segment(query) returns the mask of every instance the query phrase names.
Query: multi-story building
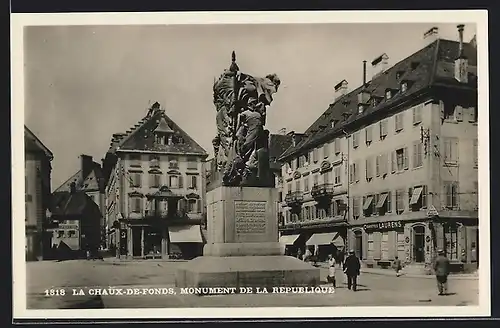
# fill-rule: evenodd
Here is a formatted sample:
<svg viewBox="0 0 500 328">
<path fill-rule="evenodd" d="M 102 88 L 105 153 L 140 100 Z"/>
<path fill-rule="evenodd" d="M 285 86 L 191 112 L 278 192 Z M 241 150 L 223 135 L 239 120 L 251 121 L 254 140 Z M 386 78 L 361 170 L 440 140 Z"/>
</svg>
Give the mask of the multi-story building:
<svg viewBox="0 0 500 328">
<path fill-rule="evenodd" d="M 146 116 L 125 133 L 114 134 L 104 162 L 104 174 L 106 181 L 106 229 L 108 236 L 108 248 L 116 249 L 117 256 L 146 257 L 161 257 L 176 253 L 182 253 L 184 257 L 191 257 L 201 253 L 204 241 L 201 233 L 200 224 L 202 220 L 206 185 L 203 164 L 207 156 L 206 151 L 166 115 L 159 103 L 154 103 Z"/>
<path fill-rule="evenodd" d="M 104 220 L 106 211 L 105 192 L 105 185 L 103 177 L 102 168 L 101 164 L 93 161 L 93 157 L 91 156 L 82 154 L 80 157 L 80 169 L 75 173 L 53 192 L 58 193 L 63 192 L 70 193 L 72 186 L 74 186 L 78 192 L 83 192 L 89 196 L 99 208 L 101 215 L 100 223 L 97 224 L 101 227 L 105 226 Z M 101 246 L 105 246 L 105 231 L 101 228 Z"/>
<path fill-rule="evenodd" d="M 53 158 L 52 152 L 25 126 L 24 129 L 25 153 L 25 213 L 26 241 L 25 252 L 26 260 L 32 260 L 43 259 L 50 248 L 50 236 L 47 231 L 49 223 L 47 217 L 47 211 L 50 205 L 51 183 L 51 162 Z"/>
<path fill-rule="evenodd" d="M 459 41 L 439 39 L 436 27 L 424 34 L 429 45 L 390 67 L 386 53 L 377 57 L 372 63 L 373 77 L 366 82 L 366 61 L 363 66 L 363 85 L 350 92 L 343 91 L 328 109 L 307 131 L 305 140 L 287 151 L 282 158 L 292 164 L 286 166 L 289 196 L 292 215 L 287 223 L 296 226 L 303 233 L 312 214 L 306 210 L 308 191 L 301 181 L 304 173 L 330 166 L 339 167 L 342 174 L 340 185 L 319 187 L 333 200 L 335 194 L 343 192 L 348 203 L 348 231 L 346 245 L 355 250 L 365 265 L 386 267 L 391 265 L 397 255 L 407 266 L 428 271 L 437 249 L 443 249 L 457 270 L 474 269 L 478 263 L 478 226 L 477 117 L 477 53 L 475 42 L 463 42 L 463 25 L 458 25 Z M 325 164 L 310 169 L 311 151 L 316 151 L 322 148 Z M 344 81 L 335 87 L 338 93 L 348 83 Z M 312 164 L 323 159 L 313 153 Z M 322 216 L 316 215 L 312 220 L 318 222 Z M 313 179 L 313 184 L 321 182 L 319 177 Z M 328 176 L 324 183 L 332 181 Z M 316 210 L 321 202 L 316 201 Z"/>
</svg>

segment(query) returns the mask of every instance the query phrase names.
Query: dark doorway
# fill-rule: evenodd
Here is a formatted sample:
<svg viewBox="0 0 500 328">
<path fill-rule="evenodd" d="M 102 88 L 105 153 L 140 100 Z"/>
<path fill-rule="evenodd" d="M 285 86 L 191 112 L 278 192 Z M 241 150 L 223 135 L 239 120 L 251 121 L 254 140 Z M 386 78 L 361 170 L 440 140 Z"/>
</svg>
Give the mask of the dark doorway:
<svg viewBox="0 0 500 328">
<path fill-rule="evenodd" d="M 360 231 L 356 231 L 355 234 L 355 248 L 356 256 L 360 259 L 362 259 L 363 249 L 362 232 Z"/>
<path fill-rule="evenodd" d="M 120 247 L 119 254 L 122 255 L 127 255 L 127 240 L 128 242 L 127 235 L 127 230 L 125 229 L 120 229 Z"/>
<path fill-rule="evenodd" d="M 425 228 L 422 226 L 418 226 L 413 228 L 414 233 L 413 248 L 414 257 L 414 261 L 418 263 L 423 263 L 425 260 Z"/>
<path fill-rule="evenodd" d="M 132 256 L 137 257 L 141 256 L 141 248 L 142 240 L 141 242 L 142 227 L 135 227 L 131 229 L 132 231 Z"/>
</svg>

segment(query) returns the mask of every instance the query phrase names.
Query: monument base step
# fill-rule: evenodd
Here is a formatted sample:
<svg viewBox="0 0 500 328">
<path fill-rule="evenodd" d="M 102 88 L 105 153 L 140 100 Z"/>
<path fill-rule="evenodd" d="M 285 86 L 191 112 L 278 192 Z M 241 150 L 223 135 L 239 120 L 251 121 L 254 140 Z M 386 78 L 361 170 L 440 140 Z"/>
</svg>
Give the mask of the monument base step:
<svg viewBox="0 0 500 328">
<path fill-rule="evenodd" d="M 293 257 L 292 256 L 237 256 L 225 257 L 203 256 L 194 259 L 184 264 L 176 272 L 176 286 L 182 288 L 197 287 L 233 287 L 237 289 L 245 287 L 260 288 L 287 287 L 312 287 L 320 285 L 320 269 Z"/>
</svg>

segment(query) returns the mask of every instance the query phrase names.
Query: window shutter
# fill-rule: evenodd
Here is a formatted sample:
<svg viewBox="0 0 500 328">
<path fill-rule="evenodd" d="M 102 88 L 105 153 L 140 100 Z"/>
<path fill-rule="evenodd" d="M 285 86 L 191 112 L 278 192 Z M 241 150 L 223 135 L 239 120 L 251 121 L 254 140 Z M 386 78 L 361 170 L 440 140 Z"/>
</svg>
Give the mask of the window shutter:
<svg viewBox="0 0 500 328">
<path fill-rule="evenodd" d="M 178 188 L 183 188 L 183 177 L 184 176 L 180 175 L 178 177 Z"/>
<path fill-rule="evenodd" d="M 149 185 L 150 187 L 154 187 L 155 185 L 155 175 L 153 174 L 149 174 Z"/>
<path fill-rule="evenodd" d="M 416 168 L 418 163 L 417 159 L 418 153 L 418 149 L 417 149 L 418 147 L 416 143 L 414 143 L 413 146 L 413 160 L 412 158 L 413 164 L 413 168 Z"/>
<path fill-rule="evenodd" d="M 138 187 L 142 187 L 142 175 L 138 173 L 136 175 L 137 181 L 137 185 Z"/>
<path fill-rule="evenodd" d="M 410 204 L 413 192 L 413 188 L 411 187 L 409 187 L 408 190 L 408 204 L 410 209 L 411 207 L 411 205 Z"/>
<path fill-rule="evenodd" d="M 380 176 L 380 169 L 381 155 L 378 155 L 376 158 L 376 176 Z"/>
<path fill-rule="evenodd" d="M 386 203 L 387 212 L 391 212 L 392 210 L 392 192 L 389 191 L 387 194 Z"/>
<path fill-rule="evenodd" d="M 425 208 L 428 206 L 427 192 L 427 186 L 425 185 L 423 186 L 422 187 L 422 191 L 421 196 L 422 202 L 422 207 Z"/>
<path fill-rule="evenodd" d="M 360 169 L 359 166 L 359 160 L 354 166 L 354 177 L 355 181 L 359 181 L 359 173 Z"/>
<path fill-rule="evenodd" d="M 365 167 L 366 179 L 369 179 L 370 178 L 369 173 L 369 161 L 368 157 L 365 161 Z"/>
<path fill-rule="evenodd" d="M 392 173 L 396 172 L 396 153 L 397 152 L 393 151 L 391 153 L 391 164 L 392 162 L 391 167 L 392 165 L 391 169 Z"/>
<path fill-rule="evenodd" d="M 409 165 L 408 154 L 408 148 L 406 147 L 405 146 L 403 150 L 404 156 L 404 169 L 408 169 Z"/>
<path fill-rule="evenodd" d="M 454 138 L 452 144 L 454 149 L 453 150 L 453 159 L 454 161 L 458 161 L 459 157 L 458 148 L 458 138 Z"/>
</svg>

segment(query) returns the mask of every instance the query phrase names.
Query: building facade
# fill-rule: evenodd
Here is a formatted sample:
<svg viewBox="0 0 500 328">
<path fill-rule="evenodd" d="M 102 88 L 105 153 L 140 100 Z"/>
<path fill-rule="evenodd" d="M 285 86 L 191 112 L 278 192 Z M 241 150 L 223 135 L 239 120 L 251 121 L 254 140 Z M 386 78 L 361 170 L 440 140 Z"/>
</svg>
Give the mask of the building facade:
<svg viewBox="0 0 500 328">
<path fill-rule="evenodd" d="M 354 249 L 366 266 L 389 267 L 397 256 L 408 268 L 428 272 L 438 249 L 443 249 L 452 262 L 453 270 L 472 270 L 478 267 L 478 259 L 477 78 L 475 43 L 463 42 L 463 25 L 458 26 L 459 41 L 439 39 L 436 27 L 427 32 L 428 45 L 390 68 L 386 53 L 372 60 L 373 79 L 366 81 L 366 61 L 363 66 L 363 85 L 350 92 L 345 91 L 346 80 L 335 86 L 339 95 L 331 106 L 306 132 L 307 139 L 288 151 L 282 157 L 292 163 L 283 169 L 288 172 L 290 199 L 299 199 L 303 209 L 308 193 L 292 193 L 299 189 L 302 171 L 308 171 L 310 156 L 299 159 L 312 150 L 318 152 L 313 162 L 323 160 L 318 150 L 322 148 L 325 163 L 313 168 L 321 174 L 321 167 L 342 165 L 343 179 L 341 185 L 329 192 L 332 196 L 345 190 L 348 225 L 345 246 Z M 295 219 L 301 229 L 311 214 L 296 209 Z M 332 151 L 331 142 L 340 144 Z M 313 177 L 313 184 L 320 179 Z M 328 177 L 322 182 L 331 181 Z"/>
<path fill-rule="evenodd" d="M 50 236 L 46 231 L 49 227 L 49 223 L 47 217 L 47 211 L 50 205 L 51 183 L 51 162 L 53 158 L 52 152 L 25 126 L 24 128 L 25 148 L 25 234 L 26 241 L 25 250 L 26 261 L 43 259 L 50 248 Z"/>
<path fill-rule="evenodd" d="M 203 163 L 207 156 L 205 150 L 199 145 L 167 116 L 156 102 L 150 109 L 148 115 L 125 133 L 114 134 L 111 145 L 104 161 L 104 170 L 106 178 L 106 217 L 107 247 L 116 250 L 117 256 L 125 256 L 146 258 L 171 256 L 181 254 L 186 258 L 201 254 L 202 246 L 204 242 L 200 227 L 204 211 L 203 207 L 206 187 Z"/>
</svg>

